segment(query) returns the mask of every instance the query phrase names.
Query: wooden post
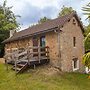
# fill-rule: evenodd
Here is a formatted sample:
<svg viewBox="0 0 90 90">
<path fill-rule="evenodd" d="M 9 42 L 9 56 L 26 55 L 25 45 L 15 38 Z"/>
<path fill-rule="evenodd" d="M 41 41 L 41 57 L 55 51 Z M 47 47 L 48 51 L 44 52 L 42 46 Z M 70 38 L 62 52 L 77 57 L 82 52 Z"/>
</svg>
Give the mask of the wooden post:
<svg viewBox="0 0 90 90">
<path fill-rule="evenodd" d="M 7 64 L 8 56 L 8 52 L 6 52 L 4 57 L 5 61 L 6 69 L 8 72 L 8 62 Z"/>
<path fill-rule="evenodd" d="M 33 57 L 33 47 L 30 47 L 29 52 L 29 62 Z"/>
<path fill-rule="evenodd" d="M 30 50 L 28 46 L 27 51 L 27 55 L 28 63 L 30 66 Z"/>
<path fill-rule="evenodd" d="M 17 74 L 17 60 L 15 60 L 15 71 Z"/>
<path fill-rule="evenodd" d="M 41 55 L 41 51 L 39 46 L 38 49 L 38 56 L 39 62 L 40 64 Z"/>
<path fill-rule="evenodd" d="M 4 57 L 5 58 L 6 70 L 7 72 L 8 70 L 8 66 L 7 59 L 8 58 Z"/>
<path fill-rule="evenodd" d="M 15 65 L 15 71 L 17 75 L 17 65 L 18 55 L 18 51 L 15 51 L 14 55 L 15 53 L 14 57 Z"/>
<path fill-rule="evenodd" d="M 35 70 L 36 66 L 34 63 L 34 68 Z"/>
<path fill-rule="evenodd" d="M 8 64 L 6 59 L 6 69 L 8 72 Z"/>
<path fill-rule="evenodd" d="M 48 47 L 45 47 L 45 49 L 47 60 L 49 60 L 49 54 Z"/>
</svg>

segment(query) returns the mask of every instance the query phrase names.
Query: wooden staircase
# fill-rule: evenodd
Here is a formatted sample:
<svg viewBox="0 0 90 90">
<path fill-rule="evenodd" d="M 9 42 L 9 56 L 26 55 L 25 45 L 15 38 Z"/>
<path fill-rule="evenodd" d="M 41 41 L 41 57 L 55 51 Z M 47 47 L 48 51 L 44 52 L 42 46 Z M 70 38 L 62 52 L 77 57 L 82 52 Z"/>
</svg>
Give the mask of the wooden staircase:
<svg viewBox="0 0 90 90">
<path fill-rule="evenodd" d="M 15 68 L 15 64 L 12 69 L 16 71 L 16 74 L 21 73 L 25 70 L 27 69 L 28 65 L 28 63 L 23 64 L 19 63 L 21 64 L 17 64 Z"/>
<path fill-rule="evenodd" d="M 49 54 L 48 47 L 29 47 L 23 50 L 21 50 L 17 49 L 13 51 L 10 53 L 7 52 L 5 57 L 6 63 L 7 66 L 8 62 L 8 61 L 13 60 L 14 61 L 14 65 L 13 65 L 12 69 L 15 70 L 16 74 L 24 72 L 28 67 L 33 66 L 39 65 L 45 63 L 47 63 L 49 59 Z M 33 50 L 38 49 L 35 51 Z"/>
</svg>

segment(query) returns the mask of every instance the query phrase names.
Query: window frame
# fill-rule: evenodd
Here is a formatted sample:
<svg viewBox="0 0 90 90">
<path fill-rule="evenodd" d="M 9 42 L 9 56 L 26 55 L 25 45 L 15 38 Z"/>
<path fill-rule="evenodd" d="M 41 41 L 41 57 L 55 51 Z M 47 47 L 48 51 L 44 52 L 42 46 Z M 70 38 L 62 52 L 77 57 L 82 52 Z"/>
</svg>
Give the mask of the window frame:
<svg viewBox="0 0 90 90">
<path fill-rule="evenodd" d="M 74 71 L 75 71 L 79 69 L 79 62 L 78 58 L 74 58 L 72 61 L 73 72 Z M 76 62 L 76 65 L 77 63 L 76 67 L 74 67 Z"/>
<path fill-rule="evenodd" d="M 40 39 L 40 46 L 43 47 L 47 46 L 46 45 L 46 40 L 45 36 L 41 36 Z M 44 41 L 44 46 L 43 45 L 42 41 L 43 43 Z"/>
</svg>

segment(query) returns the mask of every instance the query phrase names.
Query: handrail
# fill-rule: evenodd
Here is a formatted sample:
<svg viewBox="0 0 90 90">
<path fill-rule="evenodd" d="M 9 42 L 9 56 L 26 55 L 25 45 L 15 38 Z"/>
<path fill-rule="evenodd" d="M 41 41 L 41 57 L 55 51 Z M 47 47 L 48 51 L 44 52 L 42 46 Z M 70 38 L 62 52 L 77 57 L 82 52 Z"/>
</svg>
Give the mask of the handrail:
<svg viewBox="0 0 90 90">
<path fill-rule="evenodd" d="M 47 46 L 43 47 L 39 46 L 36 46 L 32 47 L 30 46 L 27 48 L 31 49 L 35 49 L 42 48 L 40 49 L 46 48 L 50 48 Z"/>
<path fill-rule="evenodd" d="M 27 59 L 28 60 L 28 64 L 30 64 L 30 62 L 35 61 L 36 61 L 36 59 L 34 60 L 31 58 L 35 58 L 34 55 L 37 54 L 37 58 L 40 64 L 41 58 L 45 58 L 49 59 L 49 52 L 48 48 L 50 47 L 45 46 L 47 47 L 29 47 L 31 46 L 28 47 L 24 50 L 18 50 L 18 49 L 10 53 L 6 53 L 5 58 L 7 64 L 7 60 L 9 60 L 8 57 L 11 57 L 15 62 L 15 70 L 17 74 L 17 63 L 18 63 L 23 60 Z M 34 49 L 37 49 L 35 52 Z M 43 55 L 44 53 L 44 57 Z M 43 50 L 42 51 L 42 49 L 43 49 Z"/>
<path fill-rule="evenodd" d="M 17 61 L 21 60 L 25 57 L 27 56 L 28 61 L 30 61 L 30 59 L 34 57 L 35 56 L 32 56 L 36 54 L 38 58 L 39 62 L 42 55 L 43 53 L 45 57 L 49 57 L 48 53 L 49 54 L 48 48 L 50 48 L 48 46 L 44 47 L 33 47 L 29 46 L 28 48 L 23 51 L 19 50 L 15 50 L 15 51 L 11 53 L 8 53 L 5 55 L 9 56 L 13 56 L 19 58 L 17 60 Z M 36 51 L 32 51 L 35 49 L 38 49 Z M 40 49 L 45 49 L 45 51 L 44 51 Z M 23 56 L 20 58 L 18 57 Z M 16 55 L 17 56 L 15 56 L 15 55 Z"/>
</svg>

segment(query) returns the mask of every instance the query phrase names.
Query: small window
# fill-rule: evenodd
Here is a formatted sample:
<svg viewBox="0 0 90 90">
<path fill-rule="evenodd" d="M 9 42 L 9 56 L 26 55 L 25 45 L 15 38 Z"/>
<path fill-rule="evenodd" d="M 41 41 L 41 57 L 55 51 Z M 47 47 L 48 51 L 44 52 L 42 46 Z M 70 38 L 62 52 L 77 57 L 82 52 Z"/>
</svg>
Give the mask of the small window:
<svg viewBox="0 0 90 90">
<path fill-rule="evenodd" d="M 77 68 L 77 60 L 75 60 L 74 63 L 74 68 Z"/>
<path fill-rule="evenodd" d="M 80 69 L 79 68 L 79 62 L 78 58 L 74 58 L 72 61 L 73 71 Z"/>
<path fill-rule="evenodd" d="M 36 47 L 38 46 L 38 38 L 37 37 L 33 37 L 33 46 Z"/>
<path fill-rule="evenodd" d="M 45 47 L 46 42 L 45 41 L 45 36 L 41 36 L 40 39 L 40 45 L 41 47 Z"/>
<path fill-rule="evenodd" d="M 73 37 L 73 45 L 75 48 L 76 44 L 76 37 Z"/>
<path fill-rule="evenodd" d="M 76 25 L 76 22 L 74 18 L 73 20 L 73 24 Z"/>
</svg>

